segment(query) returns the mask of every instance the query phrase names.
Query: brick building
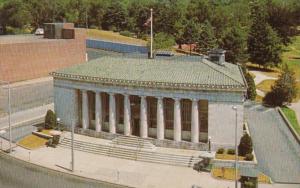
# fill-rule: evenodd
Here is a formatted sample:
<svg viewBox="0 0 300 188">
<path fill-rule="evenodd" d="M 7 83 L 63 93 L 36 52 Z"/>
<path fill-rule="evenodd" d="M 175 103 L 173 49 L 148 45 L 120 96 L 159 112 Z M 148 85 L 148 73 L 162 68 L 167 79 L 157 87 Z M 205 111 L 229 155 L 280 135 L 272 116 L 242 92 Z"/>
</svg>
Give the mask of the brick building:
<svg viewBox="0 0 300 188">
<path fill-rule="evenodd" d="M 84 29 L 74 29 L 73 24 L 67 23 L 56 23 L 54 24 L 45 24 L 46 27 L 53 26 L 50 28 L 55 28 L 55 31 L 51 31 L 51 33 L 46 36 L 48 31 L 45 28 L 45 36 L 25 35 L 14 35 L 0 36 L 0 80 L 4 80 L 14 82 L 47 76 L 51 72 L 72 65 L 82 63 L 86 61 L 86 42 L 85 44 L 86 34 Z M 55 37 L 52 33 L 56 33 Z M 63 34 L 56 34 L 61 33 Z"/>
</svg>

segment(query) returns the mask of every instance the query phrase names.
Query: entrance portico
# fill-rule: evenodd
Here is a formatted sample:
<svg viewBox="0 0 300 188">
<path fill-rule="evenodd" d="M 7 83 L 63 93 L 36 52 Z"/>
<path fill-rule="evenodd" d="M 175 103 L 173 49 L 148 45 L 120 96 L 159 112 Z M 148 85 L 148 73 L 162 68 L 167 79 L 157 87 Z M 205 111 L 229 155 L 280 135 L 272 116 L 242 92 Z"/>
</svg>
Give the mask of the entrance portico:
<svg viewBox="0 0 300 188">
<path fill-rule="evenodd" d="M 208 120 L 208 100 L 186 99 L 149 96 L 140 96 L 125 94 L 110 93 L 95 91 L 79 90 L 82 100 L 81 109 L 81 124 L 83 129 L 91 129 L 97 132 L 105 131 L 113 134 L 117 133 L 127 135 L 139 136 L 143 138 L 152 137 L 160 140 L 169 139 L 176 141 L 186 140 L 195 143 L 207 140 Z M 182 131 L 189 132 L 191 136 L 182 138 Z M 108 124 L 108 130 L 102 125 Z M 184 122 L 182 126 L 182 114 L 184 117 Z M 168 132 L 166 136 L 166 128 Z M 192 117 L 187 117 L 189 115 Z"/>
</svg>

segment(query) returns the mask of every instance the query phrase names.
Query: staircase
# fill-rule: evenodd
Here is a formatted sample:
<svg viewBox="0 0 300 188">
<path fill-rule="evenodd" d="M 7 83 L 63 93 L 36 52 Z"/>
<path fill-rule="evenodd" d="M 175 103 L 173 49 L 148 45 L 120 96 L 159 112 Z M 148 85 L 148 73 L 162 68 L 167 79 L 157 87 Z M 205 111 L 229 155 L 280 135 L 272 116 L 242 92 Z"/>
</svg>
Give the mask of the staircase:
<svg viewBox="0 0 300 188">
<path fill-rule="evenodd" d="M 154 145 L 150 142 L 144 139 L 138 137 L 128 136 L 118 136 L 118 137 L 112 140 L 112 145 L 123 146 L 125 148 L 137 148 L 145 150 L 155 150 L 155 145 Z"/>
<path fill-rule="evenodd" d="M 82 141 L 74 140 L 74 149 L 80 151 L 96 154 L 113 157 L 124 159 L 155 163 L 170 165 L 188 167 L 193 167 L 195 163 L 202 161 L 202 158 L 193 156 L 182 155 L 178 155 L 162 153 L 155 152 L 150 144 L 152 144 L 145 140 L 145 144 L 142 142 L 138 142 L 142 144 L 133 143 L 135 138 L 126 137 L 120 139 L 112 140 L 113 145 L 107 145 L 95 144 L 87 142 Z M 67 148 L 71 148 L 71 138 L 64 138 L 60 145 L 62 147 Z M 141 141 L 140 137 L 137 141 Z M 134 148 L 133 146 L 139 146 Z"/>
</svg>

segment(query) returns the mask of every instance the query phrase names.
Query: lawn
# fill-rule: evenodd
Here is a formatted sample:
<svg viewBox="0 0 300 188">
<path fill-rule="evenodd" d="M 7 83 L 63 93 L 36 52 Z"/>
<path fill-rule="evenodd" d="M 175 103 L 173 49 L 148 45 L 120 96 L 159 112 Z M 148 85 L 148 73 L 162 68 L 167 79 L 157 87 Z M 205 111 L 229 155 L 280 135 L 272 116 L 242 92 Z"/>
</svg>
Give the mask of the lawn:
<svg viewBox="0 0 300 188">
<path fill-rule="evenodd" d="M 129 37 L 128 37 L 121 35 L 117 32 L 108 31 L 93 29 L 88 29 L 87 34 L 89 38 L 101 39 L 110 41 L 114 41 L 124 43 L 134 44 L 139 45 L 146 45 L 147 42 L 143 40 L 135 38 Z"/>
<path fill-rule="evenodd" d="M 213 168 L 211 172 L 213 177 L 218 178 L 229 180 L 235 180 L 235 169 L 233 168 Z M 263 183 L 271 183 L 270 178 L 262 173 L 261 172 L 258 176 L 258 182 Z M 238 174 L 238 180 L 240 177 Z M 239 174 L 239 172 L 237 173 Z"/>
<path fill-rule="evenodd" d="M 45 145 L 48 140 L 35 135 L 29 135 L 27 136 L 22 139 L 17 143 L 18 145 L 27 149 L 30 149 L 31 150 L 39 148 Z"/>
<path fill-rule="evenodd" d="M 266 93 L 270 91 L 271 91 L 271 87 L 275 82 L 275 80 L 268 79 L 270 80 L 265 80 L 260 83 L 256 86 L 256 89 L 258 89 Z"/>
<path fill-rule="evenodd" d="M 292 44 L 291 44 L 284 49 L 285 50 L 282 56 L 282 59 L 284 63 L 287 63 L 290 68 L 295 71 L 297 80 L 298 79 L 300 79 L 300 36 L 295 36 L 297 37 L 294 37 Z"/>
<path fill-rule="evenodd" d="M 280 109 L 284 112 L 285 116 L 286 116 L 293 127 L 300 137 L 300 126 L 298 121 L 297 120 L 295 112 L 291 109 L 287 107 L 283 107 Z"/>
</svg>

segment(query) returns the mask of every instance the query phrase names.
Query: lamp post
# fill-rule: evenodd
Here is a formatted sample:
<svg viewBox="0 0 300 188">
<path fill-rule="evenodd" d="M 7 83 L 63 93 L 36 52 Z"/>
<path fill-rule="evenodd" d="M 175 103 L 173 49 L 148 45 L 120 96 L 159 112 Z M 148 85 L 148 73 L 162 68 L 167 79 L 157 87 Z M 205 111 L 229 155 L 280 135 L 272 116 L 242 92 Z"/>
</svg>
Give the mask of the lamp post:
<svg viewBox="0 0 300 188">
<path fill-rule="evenodd" d="M 208 150 L 210 154 L 211 152 L 211 136 L 209 136 L 208 139 Z"/>
<path fill-rule="evenodd" d="M 59 131 L 60 129 L 59 130 L 60 126 L 60 118 L 58 116 L 56 120 L 58 121 L 57 122 L 58 127 L 57 127 Z"/>
<path fill-rule="evenodd" d="M 232 108 L 235 112 L 235 188 L 239 187 L 238 186 L 238 184 L 237 180 L 238 182 L 237 178 L 238 180 L 237 169 L 238 171 L 237 166 L 237 159 L 238 161 L 237 156 L 237 149 L 238 151 L 237 144 L 237 108 L 238 107 L 234 106 Z"/>
</svg>

